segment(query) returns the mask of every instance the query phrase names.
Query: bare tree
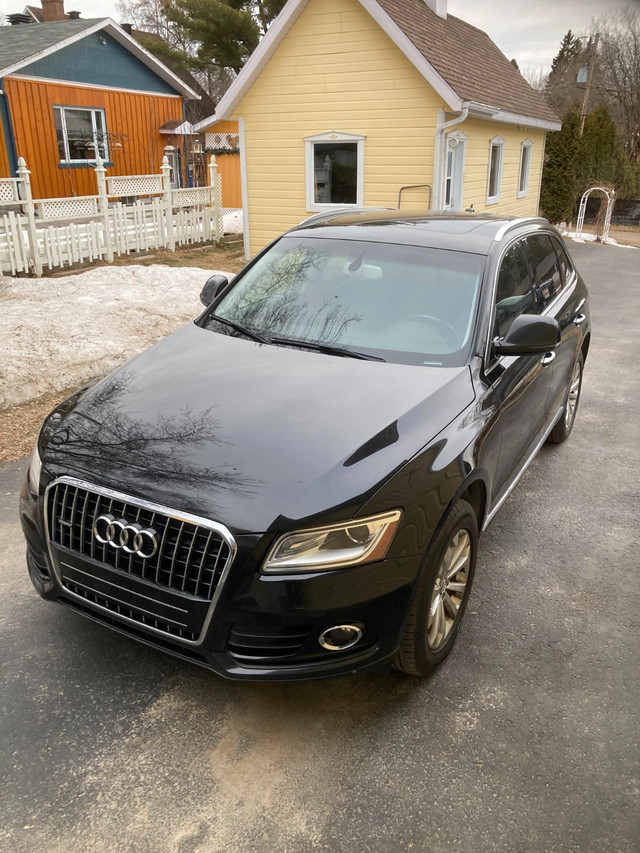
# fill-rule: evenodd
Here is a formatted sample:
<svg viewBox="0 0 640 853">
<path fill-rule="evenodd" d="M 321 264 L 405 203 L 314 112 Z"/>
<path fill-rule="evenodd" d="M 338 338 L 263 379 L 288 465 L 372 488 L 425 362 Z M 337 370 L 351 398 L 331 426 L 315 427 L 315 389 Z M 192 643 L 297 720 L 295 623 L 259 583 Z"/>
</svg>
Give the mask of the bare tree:
<svg viewBox="0 0 640 853">
<path fill-rule="evenodd" d="M 532 88 L 536 90 L 540 94 L 544 96 L 547 86 L 548 76 L 542 68 L 535 69 L 530 68 L 528 69 L 521 70 L 522 75 Z"/>
<path fill-rule="evenodd" d="M 121 19 L 125 23 L 131 23 L 136 30 L 159 37 L 170 49 L 190 52 L 191 46 L 180 28 L 167 18 L 165 11 L 166 0 L 118 0 L 116 6 Z"/>
<path fill-rule="evenodd" d="M 640 19 L 635 11 L 628 7 L 623 10 L 613 10 L 592 22 L 593 33 L 600 33 L 600 44 L 598 59 L 599 78 L 598 84 L 605 95 L 614 119 L 624 134 L 629 154 L 636 159 L 640 159 Z"/>
</svg>

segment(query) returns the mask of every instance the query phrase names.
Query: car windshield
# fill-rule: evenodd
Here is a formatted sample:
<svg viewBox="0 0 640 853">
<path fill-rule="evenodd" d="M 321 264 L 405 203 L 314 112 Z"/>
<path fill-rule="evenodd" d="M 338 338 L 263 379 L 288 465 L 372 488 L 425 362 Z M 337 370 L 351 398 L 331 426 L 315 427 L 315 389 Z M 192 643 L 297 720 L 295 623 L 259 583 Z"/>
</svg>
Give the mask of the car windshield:
<svg viewBox="0 0 640 853">
<path fill-rule="evenodd" d="M 237 282 L 215 307 L 215 315 L 281 345 L 289 343 L 331 346 L 400 363 L 446 365 L 463 364 L 470 345 L 485 257 L 469 253 L 394 244 L 290 235 L 282 238 L 239 278 Z M 216 327 L 212 317 L 207 326 Z"/>
</svg>

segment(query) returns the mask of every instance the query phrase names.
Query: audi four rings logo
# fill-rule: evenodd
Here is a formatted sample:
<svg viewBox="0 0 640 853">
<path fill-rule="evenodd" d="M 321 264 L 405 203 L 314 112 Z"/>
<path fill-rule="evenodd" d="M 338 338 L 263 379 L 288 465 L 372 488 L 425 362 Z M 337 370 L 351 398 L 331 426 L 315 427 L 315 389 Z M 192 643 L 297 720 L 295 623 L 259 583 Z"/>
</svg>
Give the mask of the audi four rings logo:
<svg viewBox="0 0 640 853">
<path fill-rule="evenodd" d="M 128 554 L 135 555 L 143 559 L 150 559 L 156 554 L 158 547 L 157 533 L 152 527 L 144 528 L 136 522 L 130 522 L 124 518 L 116 519 L 112 514 L 103 514 L 97 518 L 93 526 L 93 534 L 98 542 L 108 545 L 117 550 L 121 550 Z"/>
</svg>

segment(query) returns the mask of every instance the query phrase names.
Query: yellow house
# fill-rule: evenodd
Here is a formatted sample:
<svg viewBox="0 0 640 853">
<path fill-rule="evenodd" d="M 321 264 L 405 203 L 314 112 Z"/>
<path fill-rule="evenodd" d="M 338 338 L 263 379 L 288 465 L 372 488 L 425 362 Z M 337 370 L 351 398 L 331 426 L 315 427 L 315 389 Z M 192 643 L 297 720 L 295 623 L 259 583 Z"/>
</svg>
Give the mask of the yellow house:
<svg viewBox="0 0 640 853">
<path fill-rule="evenodd" d="M 221 120 L 238 121 L 246 258 L 253 256 L 278 234 L 314 213 L 334 208 L 379 207 L 489 211 L 502 215 L 528 216 L 537 214 L 546 131 L 560 130 L 561 122 L 484 32 L 447 13 L 446 0 L 289 0 L 210 118 L 198 123 L 196 130 L 205 131 Z"/>
</svg>

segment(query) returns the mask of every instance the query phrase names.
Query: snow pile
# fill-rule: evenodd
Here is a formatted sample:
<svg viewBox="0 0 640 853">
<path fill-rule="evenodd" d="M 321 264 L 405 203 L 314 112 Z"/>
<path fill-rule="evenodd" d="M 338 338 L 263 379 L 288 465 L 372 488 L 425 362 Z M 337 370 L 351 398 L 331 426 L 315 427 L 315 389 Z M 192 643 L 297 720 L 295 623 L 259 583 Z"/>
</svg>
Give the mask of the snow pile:
<svg viewBox="0 0 640 853">
<path fill-rule="evenodd" d="M 35 399 L 47 393 L 79 386 L 90 379 L 104 374 L 196 317 L 202 310 L 199 294 L 207 278 L 219 271 L 196 268 L 174 268 L 162 265 L 134 266 L 97 268 L 80 274 L 53 278 L 32 279 L 0 278 L 0 410 Z"/>
<path fill-rule="evenodd" d="M 243 211 L 239 209 L 237 210 L 231 211 L 223 215 L 223 230 L 224 234 L 243 234 Z"/>
<path fill-rule="evenodd" d="M 563 229 L 559 229 L 562 236 L 573 241 L 579 243 L 596 242 L 598 237 L 594 234 L 582 231 L 580 238 L 576 236 L 576 232 Z M 614 239 L 610 237 L 603 241 L 603 244 L 609 245 L 622 248 L 637 248 L 634 246 L 620 243 Z"/>
</svg>

